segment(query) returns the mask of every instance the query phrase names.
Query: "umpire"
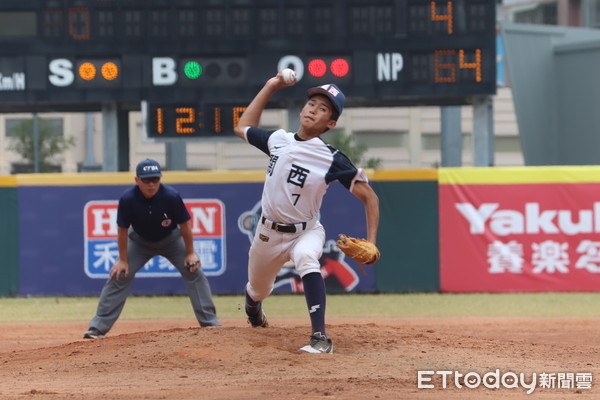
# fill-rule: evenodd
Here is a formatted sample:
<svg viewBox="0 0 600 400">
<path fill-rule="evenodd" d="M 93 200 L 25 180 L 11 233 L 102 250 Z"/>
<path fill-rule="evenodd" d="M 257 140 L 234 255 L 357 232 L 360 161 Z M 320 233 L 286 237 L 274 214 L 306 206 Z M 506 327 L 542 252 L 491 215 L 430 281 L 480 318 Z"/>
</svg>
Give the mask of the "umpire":
<svg viewBox="0 0 600 400">
<path fill-rule="evenodd" d="M 220 326 L 209 284 L 201 269 L 200 261 L 194 250 L 189 214 L 178 192 L 173 187 L 160 183 L 162 175 L 159 163 L 147 158 L 136 166 L 135 186 L 124 192 L 119 201 L 117 214 L 119 258 L 109 272 L 109 278 L 102 289 L 96 315 L 90 322 L 90 326 L 83 337 L 91 339 L 102 338 L 112 327 L 118 318 L 125 304 L 135 274 L 154 256 L 161 255 L 168 259 L 180 272 L 184 280 L 195 314 L 200 326 Z"/>
</svg>

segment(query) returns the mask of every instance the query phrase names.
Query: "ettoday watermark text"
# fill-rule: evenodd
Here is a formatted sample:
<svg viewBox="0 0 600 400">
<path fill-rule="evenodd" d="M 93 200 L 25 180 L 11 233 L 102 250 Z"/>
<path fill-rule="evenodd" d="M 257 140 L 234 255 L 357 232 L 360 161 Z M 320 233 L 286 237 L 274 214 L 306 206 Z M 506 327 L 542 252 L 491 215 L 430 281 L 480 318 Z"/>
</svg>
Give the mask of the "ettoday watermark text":
<svg viewBox="0 0 600 400">
<path fill-rule="evenodd" d="M 588 372 L 566 372 L 538 373 L 534 372 L 528 374 L 509 371 L 504 372 L 498 369 L 482 373 L 473 371 L 467 372 L 444 370 L 421 370 L 417 372 L 417 388 L 422 389 L 433 389 L 437 388 L 446 389 L 452 387 L 459 389 L 475 389 L 482 386 L 489 389 L 522 389 L 527 394 L 531 394 L 537 389 L 564 389 L 587 390 L 592 389 L 592 374 Z"/>
</svg>

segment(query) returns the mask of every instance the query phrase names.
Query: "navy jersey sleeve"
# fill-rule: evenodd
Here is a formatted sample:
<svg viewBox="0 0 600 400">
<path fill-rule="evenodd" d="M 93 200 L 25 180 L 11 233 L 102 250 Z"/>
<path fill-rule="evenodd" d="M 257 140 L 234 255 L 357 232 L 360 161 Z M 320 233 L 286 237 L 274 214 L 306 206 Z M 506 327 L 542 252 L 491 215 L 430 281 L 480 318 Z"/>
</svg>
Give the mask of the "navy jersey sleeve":
<svg viewBox="0 0 600 400">
<path fill-rule="evenodd" d="M 270 156 L 270 152 L 268 146 L 268 141 L 270 137 L 275 131 L 273 130 L 266 130 L 259 128 L 249 127 L 246 133 L 247 141 L 252 145 L 256 147 L 266 154 Z"/>
<path fill-rule="evenodd" d="M 186 222 L 190 220 L 191 218 L 189 213 L 179 193 L 177 193 L 175 197 L 171 200 L 175 203 L 173 208 L 174 210 L 173 221 L 177 224 L 181 224 Z"/>
<path fill-rule="evenodd" d="M 352 188 L 353 179 L 357 176 L 358 170 L 346 155 L 340 151 L 329 146 L 333 153 L 333 161 L 330 168 L 325 177 L 326 183 L 328 184 L 336 180 L 338 180 L 342 185 L 348 189 Z"/>
<path fill-rule="evenodd" d="M 122 228 L 128 228 L 132 223 L 133 216 L 131 208 L 132 202 L 132 194 L 130 190 L 123 194 L 119 200 L 118 204 L 117 217 L 117 225 Z"/>
</svg>

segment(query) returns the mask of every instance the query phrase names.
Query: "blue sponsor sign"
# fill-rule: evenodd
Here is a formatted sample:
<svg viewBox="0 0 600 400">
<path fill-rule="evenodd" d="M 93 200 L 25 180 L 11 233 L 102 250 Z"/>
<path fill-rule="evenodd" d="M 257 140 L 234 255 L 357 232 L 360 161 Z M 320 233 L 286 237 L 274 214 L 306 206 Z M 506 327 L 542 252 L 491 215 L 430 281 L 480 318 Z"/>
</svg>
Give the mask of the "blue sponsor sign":
<svg viewBox="0 0 600 400">
<path fill-rule="evenodd" d="M 84 211 L 84 271 L 88 277 L 96 279 L 104 279 L 108 278 L 110 270 L 118 258 L 117 233 L 118 229 L 116 221 L 118 201 L 90 201 L 85 204 Z M 224 206 L 219 200 L 211 199 L 183 199 L 191 217 L 191 228 L 194 241 L 194 248 L 201 260 L 203 272 L 208 276 L 215 276 L 222 275 L 226 269 L 225 257 L 224 224 Z M 136 276 L 141 278 L 180 277 L 179 271 L 165 257 L 157 256 L 148 261 L 137 273 Z"/>
</svg>

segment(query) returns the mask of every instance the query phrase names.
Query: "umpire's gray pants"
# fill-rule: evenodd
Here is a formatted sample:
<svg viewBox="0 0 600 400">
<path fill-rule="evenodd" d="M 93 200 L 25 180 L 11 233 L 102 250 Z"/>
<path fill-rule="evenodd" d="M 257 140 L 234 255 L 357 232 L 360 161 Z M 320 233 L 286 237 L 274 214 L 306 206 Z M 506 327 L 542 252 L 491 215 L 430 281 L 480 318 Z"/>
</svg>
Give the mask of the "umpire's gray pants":
<svg viewBox="0 0 600 400">
<path fill-rule="evenodd" d="M 212 299 L 211 290 L 208 281 L 203 272 L 199 269 L 194 273 L 189 272 L 184 265 L 186 250 L 180 229 L 175 229 L 169 236 L 158 242 L 152 242 L 144 239 L 130 228 L 128 244 L 128 277 L 121 276 L 118 280 L 109 278 L 102 289 L 96 315 L 90 322 L 90 327 L 94 327 L 104 333 L 110 330 L 120 315 L 130 292 L 133 279 L 136 273 L 152 258 L 157 255 L 164 256 L 178 269 L 183 278 L 196 318 L 201 326 L 219 326 L 220 323 L 216 315 L 216 309 Z"/>
</svg>

